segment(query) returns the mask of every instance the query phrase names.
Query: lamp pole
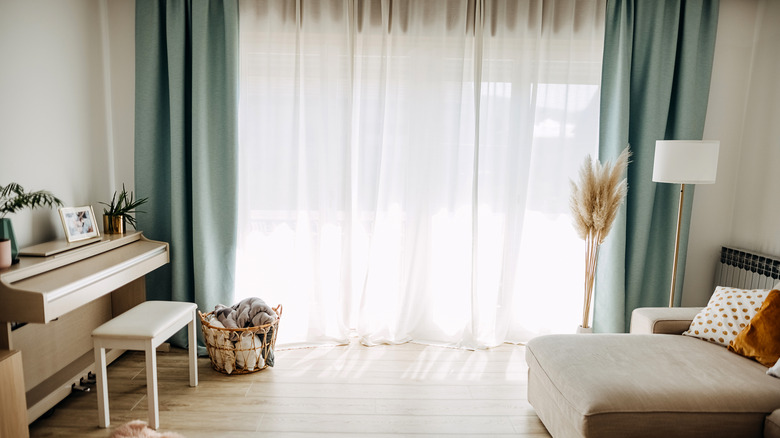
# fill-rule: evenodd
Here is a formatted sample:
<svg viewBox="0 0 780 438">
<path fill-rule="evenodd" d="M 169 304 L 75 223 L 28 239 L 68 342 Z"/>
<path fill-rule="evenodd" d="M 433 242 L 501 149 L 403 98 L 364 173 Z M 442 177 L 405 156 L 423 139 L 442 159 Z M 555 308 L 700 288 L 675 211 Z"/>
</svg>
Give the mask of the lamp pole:
<svg viewBox="0 0 780 438">
<path fill-rule="evenodd" d="M 669 297 L 669 307 L 674 307 L 674 303 L 676 284 L 676 278 L 677 272 L 680 236 L 684 197 L 685 183 L 681 184 L 679 201 L 677 222 L 676 229 L 675 246 L 674 251 L 672 273 L 670 294 Z"/>
</svg>

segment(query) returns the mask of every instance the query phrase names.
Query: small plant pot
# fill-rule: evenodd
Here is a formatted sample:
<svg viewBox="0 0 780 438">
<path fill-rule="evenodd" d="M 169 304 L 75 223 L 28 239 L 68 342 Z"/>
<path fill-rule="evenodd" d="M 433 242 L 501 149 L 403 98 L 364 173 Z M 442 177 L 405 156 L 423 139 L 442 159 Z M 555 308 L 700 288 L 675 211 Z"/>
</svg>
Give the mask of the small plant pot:
<svg viewBox="0 0 780 438">
<path fill-rule="evenodd" d="M 12 264 L 12 260 L 11 241 L 8 239 L 2 239 L 0 242 L 0 269 L 4 269 L 10 267 Z"/>
<path fill-rule="evenodd" d="M 593 328 L 591 327 L 583 327 L 582 325 L 578 325 L 576 333 L 579 334 L 589 334 L 593 333 Z"/>
<path fill-rule="evenodd" d="M 18 261 L 17 257 L 18 251 L 16 244 L 16 240 L 11 220 L 10 218 L 0 218 L 0 240 L 10 240 L 11 256 L 12 264 L 16 261 Z"/>
<path fill-rule="evenodd" d="M 124 218 L 121 216 L 103 215 L 104 227 L 104 234 L 124 234 Z"/>
</svg>

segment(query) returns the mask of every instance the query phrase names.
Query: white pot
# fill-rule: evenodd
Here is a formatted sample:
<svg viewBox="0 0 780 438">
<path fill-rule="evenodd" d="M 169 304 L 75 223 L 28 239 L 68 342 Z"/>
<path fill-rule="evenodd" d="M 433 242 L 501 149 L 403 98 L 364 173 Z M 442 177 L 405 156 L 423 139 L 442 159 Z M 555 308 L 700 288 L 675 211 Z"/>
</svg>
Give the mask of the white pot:
<svg viewBox="0 0 780 438">
<path fill-rule="evenodd" d="M 10 240 L 0 240 L 0 269 L 4 269 L 10 267 L 12 263 L 12 259 L 11 242 Z"/>
<path fill-rule="evenodd" d="M 580 325 L 577 328 L 577 329 L 576 333 L 581 334 L 588 334 L 593 333 L 593 329 L 594 328 L 590 327 L 585 328 Z"/>
</svg>

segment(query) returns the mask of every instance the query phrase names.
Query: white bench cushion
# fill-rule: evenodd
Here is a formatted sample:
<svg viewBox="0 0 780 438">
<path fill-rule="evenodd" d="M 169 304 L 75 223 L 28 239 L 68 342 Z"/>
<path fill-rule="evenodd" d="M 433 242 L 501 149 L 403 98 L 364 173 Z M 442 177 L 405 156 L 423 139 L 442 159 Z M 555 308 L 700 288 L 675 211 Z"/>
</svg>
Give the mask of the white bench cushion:
<svg viewBox="0 0 780 438">
<path fill-rule="evenodd" d="M 183 318 L 189 317 L 197 307 L 195 303 L 162 301 L 146 301 L 105 323 L 93 331 L 92 336 L 97 337 L 108 337 L 120 339 L 140 339 L 155 338 Z"/>
</svg>

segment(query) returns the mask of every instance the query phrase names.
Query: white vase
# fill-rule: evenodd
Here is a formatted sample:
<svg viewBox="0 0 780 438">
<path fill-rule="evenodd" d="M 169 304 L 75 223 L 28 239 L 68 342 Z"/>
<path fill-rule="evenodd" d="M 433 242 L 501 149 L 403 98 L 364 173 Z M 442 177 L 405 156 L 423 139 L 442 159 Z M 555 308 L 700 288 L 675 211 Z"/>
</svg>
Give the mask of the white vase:
<svg viewBox="0 0 780 438">
<path fill-rule="evenodd" d="M 11 242 L 10 240 L 0 240 L 0 269 L 4 269 L 10 267 L 12 263 L 12 259 Z"/>
<path fill-rule="evenodd" d="M 584 328 L 582 325 L 578 325 L 576 333 L 579 334 L 588 334 L 593 333 L 593 328 L 591 327 Z"/>
</svg>

